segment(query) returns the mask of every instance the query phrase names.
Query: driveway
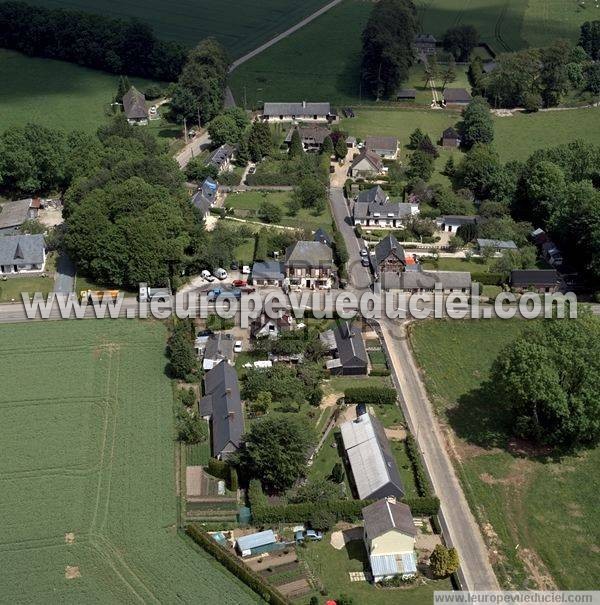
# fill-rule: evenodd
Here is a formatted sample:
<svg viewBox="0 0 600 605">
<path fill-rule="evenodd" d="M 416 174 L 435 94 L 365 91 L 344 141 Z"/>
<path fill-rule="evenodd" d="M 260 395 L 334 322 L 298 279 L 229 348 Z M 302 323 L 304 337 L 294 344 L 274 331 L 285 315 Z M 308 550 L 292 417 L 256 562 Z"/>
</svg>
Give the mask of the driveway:
<svg viewBox="0 0 600 605">
<path fill-rule="evenodd" d="M 54 286 L 54 291 L 67 294 L 74 291 L 75 273 L 76 273 L 74 265 L 68 256 L 63 251 L 58 258 Z"/>
<path fill-rule="evenodd" d="M 209 146 L 211 142 L 208 132 L 204 132 L 191 140 L 175 157 L 181 169 L 185 168 L 191 159 L 192 159 L 201 153 L 204 148 Z"/>
</svg>

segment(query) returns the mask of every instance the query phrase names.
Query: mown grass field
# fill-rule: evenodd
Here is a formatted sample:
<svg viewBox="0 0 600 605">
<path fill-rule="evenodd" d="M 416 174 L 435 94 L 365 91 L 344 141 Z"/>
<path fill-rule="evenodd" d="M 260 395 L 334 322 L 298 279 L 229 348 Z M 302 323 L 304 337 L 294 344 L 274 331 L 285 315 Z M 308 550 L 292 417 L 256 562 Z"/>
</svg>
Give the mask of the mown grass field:
<svg viewBox="0 0 600 605">
<path fill-rule="evenodd" d="M 430 395 L 442 419 L 452 430 L 456 465 L 472 509 L 479 521 L 490 549 L 496 553 L 491 556 L 500 581 L 504 587 L 528 588 L 595 589 L 600 582 L 600 513 L 597 504 L 597 495 L 600 488 L 600 447 L 560 459 L 541 457 L 531 448 L 512 439 L 504 402 L 499 400 L 488 378 L 491 365 L 504 346 L 526 328 L 526 321 L 481 320 L 477 321 L 439 321 L 421 322 L 412 328 L 411 340 Z"/>
<path fill-rule="evenodd" d="M 21 277 L 8 279 L 0 281 L 0 302 L 9 302 L 14 301 L 21 302 L 21 292 L 28 292 L 31 297 L 34 293 L 39 292 L 45 295 L 52 291 L 54 286 L 54 279 L 50 277 L 32 276 L 34 277 Z"/>
<path fill-rule="evenodd" d="M 116 18 L 134 17 L 151 25 L 158 37 L 183 43 L 193 47 L 202 39 L 211 36 L 220 41 L 234 58 L 238 57 L 257 47 L 293 25 L 326 4 L 326 0 L 304 0 L 298 3 L 291 0 L 229 0 L 225 2 L 218 0 L 180 0 L 176 3 L 151 0 L 141 3 L 130 0 L 34 0 L 33 4 L 54 8 L 77 9 Z"/>
<path fill-rule="evenodd" d="M 165 329 L 161 324 L 150 322 L 88 320 L 0 326 L 0 355 L 2 359 L 2 388 L 0 392 L 0 436 L 4 453 L 0 479 L 0 515 L 4 524 L 0 540 L 0 589 L 4 603 L 148 603 L 197 602 L 238 604 L 259 602 L 252 593 L 206 554 L 193 549 L 177 534 L 172 399 L 172 389 L 165 373 Z"/>
<path fill-rule="evenodd" d="M 92 132 L 105 122 L 118 84 L 118 77 L 110 74 L 55 60 L 29 57 L 13 51 L 0 49 L 0 101 L 0 131 L 10 126 L 22 126 L 28 123 L 34 123 L 47 127 L 65 130 L 81 130 Z M 133 78 L 132 82 L 143 91 L 149 81 Z"/>
<path fill-rule="evenodd" d="M 237 103 L 243 106 L 245 98 L 248 109 L 260 106 L 266 101 L 329 101 L 334 104 L 356 103 L 360 95 L 360 70 L 361 34 L 373 4 L 359 0 L 346 0 L 322 16 L 239 67 L 231 75 L 230 84 Z"/>
</svg>

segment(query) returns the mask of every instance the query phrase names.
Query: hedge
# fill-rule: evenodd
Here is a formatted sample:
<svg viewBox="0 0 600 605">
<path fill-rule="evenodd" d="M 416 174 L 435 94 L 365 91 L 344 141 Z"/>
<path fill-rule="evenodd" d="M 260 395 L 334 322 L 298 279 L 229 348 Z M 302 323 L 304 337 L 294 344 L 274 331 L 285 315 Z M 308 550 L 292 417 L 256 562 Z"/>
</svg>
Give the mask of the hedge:
<svg viewBox="0 0 600 605">
<path fill-rule="evenodd" d="M 505 276 L 500 273 L 472 273 L 471 278 L 473 282 L 477 282 L 483 285 L 501 285 L 505 280 Z"/>
<path fill-rule="evenodd" d="M 420 497 L 431 497 L 431 490 L 429 482 L 419 454 L 416 441 L 412 434 L 409 433 L 406 438 L 405 443 L 407 455 L 412 464 L 416 488 Z"/>
<path fill-rule="evenodd" d="M 186 529 L 187 535 L 204 550 L 215 558 L 220 563 L 257 594 L 268 603 L 275 605 L 291 605 L 292 602 L 285 597 L 274 587 L 270 585 L 261 577 L 249 568 L 234 554 L 219 544 L 208 534 L 200 528 L 194 525 L 188 525 Z"/>
<path fill-rule="evenodd" d="M 223 480 L 227 482 L 230 480 L 230 474 L 229 465 L 224 461 L 216 459 L 211 457 L 208 462 L 207 473 L 219 479 Z"/>
<path fill-rule="evenodd" d="M 366 404 L 395 404 L 397 399 L 396 391 L 392 388 L 386 387 L 352 387 L 345 390 L 344 394 L 346 403 L 351 404 L 365 403 Z"/>
<path fill-rule="evenodd" d="M 258 525 L 269 525 L 281 523 L 305 523 L 315 511 L 326 511 L 332 514 L 336 521 L 354 522 L 362 518 L 362 508 L 374 502 L 374 500 L 338 500 L 330 502 L 306 503 L 295 504 L 260 506 L 252 509 L 253 524 Z M 413 514 L 421 516 L 433 516 L 439 511 L 439 501 L 437 497 L 428 496 L 402 499 L 403 502 L 409 505 Z"/>
<path fill-rule="evenodd" d="M 251 509 L 265 507 L 268 505 L 268 500 L 262 489 L 260 480 L 256 479 L 251 479 L 249 482 L 247 493 L 248 502 Z"/>
<path fill-rule="evenodd" d="M 391 373 L 390 370 L 384 367 L 380 368 L 378 368 L 372 367 L 374 368 L 370 371 L 369 376 L 377 377 L 381 377 L 390 376 Z"/>
</svg>

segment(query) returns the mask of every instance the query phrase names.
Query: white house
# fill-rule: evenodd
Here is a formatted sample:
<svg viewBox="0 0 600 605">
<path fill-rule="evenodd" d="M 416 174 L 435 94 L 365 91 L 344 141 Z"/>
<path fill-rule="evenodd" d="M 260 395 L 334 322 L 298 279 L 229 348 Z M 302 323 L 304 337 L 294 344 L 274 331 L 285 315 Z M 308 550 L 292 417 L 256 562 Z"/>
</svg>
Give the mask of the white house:
<svg viewBox="0 0 600 605">
<path fill-rule="evenodd" d="M 362 510 L 364 522 L 364 542 L 368 555 L 374 581 L 376 582 L 399 575 L 403 577 L 410 577 L 415 575 L 417 571 L 415 549 L 417 531 L 412 516 L 410 508 L 405 504 L 397 502 L 395 497 L 387 497 L 374 502 Z"/>
<path fill-rule="evenodd" d="M 45 241 L 43 235 L 39 234 L 31 235 L 12 235 L 0 237 L 0 275 L 5 275 L 27 273 L 34 273 L 43 271 L 45 266 L 46 256 Z"/>
<path fill-rule="evenodd" d="M 349 170 L 349 175 L 354 178 L 369 177 L 376 177 L 384 172 L 384 165 L 381 157 L 377 154 L 367 150 L 365 150 L 355 158 L 351 164 Z"/>
<path fill-rule="evenodd" d="M 468 224 L 478 224 L 480 220 L 479 216 L 447 215 L 439 217 L 436 221 L 437 225 L 442 231 L 446 231 L 452 233 L 456 233 L 456 232 L 460 226 Z"/>
<path fill-rule="evenodd" d="M 419 205 L 412 203 L 387 203 L 383 204 L 376 202 L 370 203 L 355 203 L 353 210 L 353 214 L 354 224 L 366 227 L 387 228 L 404 228 L 408 220 L 419 214 Z"/>
<path fill-rule="evenodd" d="M 266 121 L 278 122 L 301 121 L 323 122 L 332 121 L 336 117 L 332 114 L 330 103 L 326 102 L 309 102 L 304 101 L 290 103 L 270 102 L 264 103 L 262 118 Z"/>
</svg>

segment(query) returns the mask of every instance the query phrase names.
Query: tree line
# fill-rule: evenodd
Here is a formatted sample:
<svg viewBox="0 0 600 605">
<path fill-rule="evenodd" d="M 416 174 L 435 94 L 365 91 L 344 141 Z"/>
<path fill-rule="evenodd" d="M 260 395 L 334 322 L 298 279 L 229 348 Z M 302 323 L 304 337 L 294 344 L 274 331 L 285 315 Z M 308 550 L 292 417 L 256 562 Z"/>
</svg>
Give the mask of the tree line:
<svg viewBox="0 0 600 605">
<path fill-rule="evenodd" d="M 117 19 L 70 9 L 54 9 L 32 6 L 22 2 L 0 3 L 0 47 L 12 49 L 28 55 L 67 61 L 112 73 L 169 81 L 177 79 L 186 59 L 186 49 L 178 43 L 160 40 L 155 36 L 151 27 L 135 19 Z"/>
</svg>

